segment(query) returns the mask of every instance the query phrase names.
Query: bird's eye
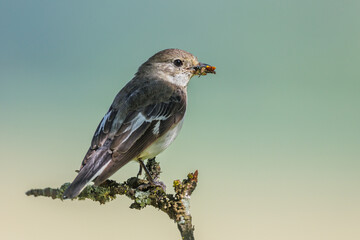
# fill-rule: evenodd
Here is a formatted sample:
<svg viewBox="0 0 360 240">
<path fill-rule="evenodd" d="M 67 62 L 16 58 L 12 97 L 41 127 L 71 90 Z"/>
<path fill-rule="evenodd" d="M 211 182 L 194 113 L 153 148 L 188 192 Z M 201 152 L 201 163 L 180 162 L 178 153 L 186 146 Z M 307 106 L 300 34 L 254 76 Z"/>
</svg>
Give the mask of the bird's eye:
<svg viewBox="0 0 360 240">
<path fill-rule="evenodd" d="M 183 62 L 179 59 L 175 59 L 177 60 L 173 60 L 175 61 L 173 62 L 175 66 L 179 67 L 183 65 Z"/>
</svg>

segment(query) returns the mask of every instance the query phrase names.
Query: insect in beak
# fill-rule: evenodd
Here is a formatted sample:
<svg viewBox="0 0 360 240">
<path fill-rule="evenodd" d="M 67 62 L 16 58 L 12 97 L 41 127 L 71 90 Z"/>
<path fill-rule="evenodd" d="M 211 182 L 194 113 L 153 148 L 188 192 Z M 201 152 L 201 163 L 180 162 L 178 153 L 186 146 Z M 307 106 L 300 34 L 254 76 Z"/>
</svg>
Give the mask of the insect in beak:
<svg viewBox="0 0 360 240">
<path fill-rule="evenodd" d="M 194 75 L 200 75 L 198 76 L 207 75 L 207 73 L 217 74 L 216 73 L 215 71 L 216 67 L 210 65 L 205 63 L 198 63 L 200 64 L 192 68 L 196 71 L 194 71 Z"/>
</svg>

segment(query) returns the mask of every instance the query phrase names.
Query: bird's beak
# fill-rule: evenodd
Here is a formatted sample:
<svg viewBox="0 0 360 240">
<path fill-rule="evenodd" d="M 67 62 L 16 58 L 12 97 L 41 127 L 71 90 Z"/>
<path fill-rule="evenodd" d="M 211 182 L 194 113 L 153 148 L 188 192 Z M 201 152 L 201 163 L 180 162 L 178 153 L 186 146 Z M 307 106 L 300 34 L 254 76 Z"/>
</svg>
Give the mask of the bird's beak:
<svg viewBox="0 0 360 240">
<path fill-rule="evenodd" d="M 198 76 L 205 75 L 208 73 L 216 74 L 215 69 L 217 68 L 215 67 L 205 63 L 199 63 L 197 66 L 193 67 L 194 71 L 194 75 L 200 75 Z"/>
</svg>

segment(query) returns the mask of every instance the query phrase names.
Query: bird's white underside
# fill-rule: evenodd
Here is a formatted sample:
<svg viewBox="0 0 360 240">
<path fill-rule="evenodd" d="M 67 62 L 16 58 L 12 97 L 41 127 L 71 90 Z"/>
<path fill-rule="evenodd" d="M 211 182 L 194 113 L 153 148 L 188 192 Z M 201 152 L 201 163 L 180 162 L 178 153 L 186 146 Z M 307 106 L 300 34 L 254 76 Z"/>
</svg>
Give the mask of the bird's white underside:
<svg viewBox="0 0 360 240">
<path fill-rule="evenodd" d="M 181 129 L 183 122 L 183 118 L 180 122 L 159 138 L 147 148 L 136 158 L 132 160 L 143 159 L 147 159 L 156 157 L 156 156 L 167 148 L 175 139 Z"/>
</svg>

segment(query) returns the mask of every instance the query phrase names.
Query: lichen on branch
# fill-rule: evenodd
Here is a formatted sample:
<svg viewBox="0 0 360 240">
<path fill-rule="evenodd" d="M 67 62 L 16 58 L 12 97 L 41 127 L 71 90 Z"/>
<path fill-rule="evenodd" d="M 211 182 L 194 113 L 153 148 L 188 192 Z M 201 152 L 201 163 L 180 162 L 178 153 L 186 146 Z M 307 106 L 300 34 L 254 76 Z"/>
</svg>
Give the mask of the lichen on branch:
<svg viewBox="0 0 360 240">
<path fill-rule="evenodd" d="M 198 172 L 197 170 L 193 173 L 189 173 L 186 179 L 182 180 L 174 180 L 173 183 L 175 194 L 167 194 L 165 190 L 160 186 L 151 185 L 149 181 L 135 177 L 130 178 L 123 183 L 118 183 L 112 180 L 107 180 L 99 186 L 87 186 L 76 199 L 81 200 L 90 199 L 98 202 L 101 204 L 114 200 L 119 195 L 125 195 L 134 201 L 130 206 L 130 208 L 137 209 L 141 209 L 149 205 L 159 209 L 167 214 L 170 218 L 176 222 L 179 230 L 183 239 L 188 240 L 194 240 L 194 227 L 192 224 L 192 218 L 190 212 L 190 196 L 197 186 L 198 178 Z M 26 192 L 26 195 L 31 196 L 41 196 L 50 197 L 53 199 L 59 199 L 63 200 L 62 195 L 70 183 L 65 183 L 59 188 L 32 189 Z M 160 165 L 153 159 L 147 161 L 146 167 L 148 168 L 153 179 L 158 179 L 161 172 Z"/>
</svg>

